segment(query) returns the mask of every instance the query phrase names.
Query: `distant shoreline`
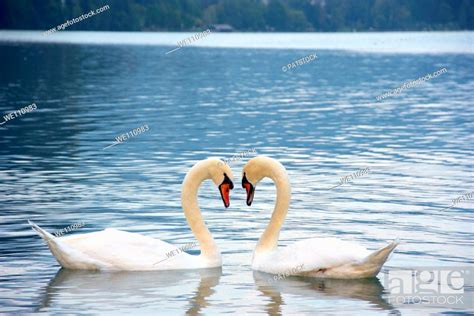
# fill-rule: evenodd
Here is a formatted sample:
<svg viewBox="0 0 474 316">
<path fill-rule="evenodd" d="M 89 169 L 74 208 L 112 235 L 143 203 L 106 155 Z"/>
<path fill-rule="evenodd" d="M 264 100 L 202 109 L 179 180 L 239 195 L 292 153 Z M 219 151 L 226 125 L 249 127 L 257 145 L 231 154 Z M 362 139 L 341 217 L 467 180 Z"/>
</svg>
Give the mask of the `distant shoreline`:
<svg viewBox="0 0 474 316">
<path fill-rule="evenodd" d="M 177 54 L 189 49 L 202 48 L 255 49 L 289 49 L 308 50 L 311 54 L 322 50 L 351 51 L 366 53 L 401 54 L 474 54 L 474 31 L 432 31 L 430 32 L 396 32 L 318 33 L 236 33 L 214 33 L 181 49 Z M 11 43 L 54 44 L 79 45 L 101 45 L 163 46 L 164 50 L 163 55 L 171 47 L 176 47 L 176 43 L 195 33 L 175 32 L 107 32 L 85 31 L 61 31 L 46 37 L 42 35 L 42 31 L 10 31 L 0 31 L 0 43 L 6 44 Z"/>
</svg>

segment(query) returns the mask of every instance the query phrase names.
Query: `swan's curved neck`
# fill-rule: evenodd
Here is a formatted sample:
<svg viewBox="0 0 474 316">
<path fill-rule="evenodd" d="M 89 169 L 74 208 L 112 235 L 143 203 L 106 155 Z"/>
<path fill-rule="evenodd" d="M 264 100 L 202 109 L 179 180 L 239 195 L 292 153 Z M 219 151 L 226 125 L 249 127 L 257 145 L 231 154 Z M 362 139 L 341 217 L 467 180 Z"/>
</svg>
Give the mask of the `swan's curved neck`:
<svg viewBox="0 0 474 316">
<path fill-rule="evenodd" d="M 201 162 L 195 165 L 188 173 L 183 181 L 181 198 L 182 206 L 187 222 L 200 245 L 201 252 L 201 256 L 210 260 L 220 260 L 220 253 L 216 243 L 215 242 L 202 217 L 197 198 L 199 187 L 203 181 L 210 178 L 206 165 Z"/>
<path fill-rule="evenodd" d="M 280 230 L 285 220 L 288 211 L 291 195 L 291 190 L 288 176 L 284 167 L 278 164 L 268 164 L 269 172 L 265 175 L 272 179 L 276 186 L 277 194 L 275 206 L 269 223 L 264 232 L 260 238 L 256 247 L 255 252 L 263 252 L 270 251 L 277 247 Z"/>
</svg>

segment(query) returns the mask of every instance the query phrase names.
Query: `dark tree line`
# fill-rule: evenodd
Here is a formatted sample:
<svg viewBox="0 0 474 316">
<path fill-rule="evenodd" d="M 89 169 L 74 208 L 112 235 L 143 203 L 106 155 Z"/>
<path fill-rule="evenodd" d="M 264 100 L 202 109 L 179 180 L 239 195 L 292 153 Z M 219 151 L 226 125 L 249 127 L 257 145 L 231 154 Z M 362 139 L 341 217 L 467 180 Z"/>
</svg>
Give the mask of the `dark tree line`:
<svg viewBox="0 0 474 316">
<path fill-rule="evenodd" d="M 0 29 L 35 29 L 46 30 L 73 18 L 106 5 L 110 6 L 109 10 L 75 24 L 67 29 L 74 30 L 143 31 L 185 31 L 203 29 L 216 24 L 229 24 L 237 31 L 366 31 L 411 30 L 474 30 L 474 0 L 0 0 Z"/>
</svg>

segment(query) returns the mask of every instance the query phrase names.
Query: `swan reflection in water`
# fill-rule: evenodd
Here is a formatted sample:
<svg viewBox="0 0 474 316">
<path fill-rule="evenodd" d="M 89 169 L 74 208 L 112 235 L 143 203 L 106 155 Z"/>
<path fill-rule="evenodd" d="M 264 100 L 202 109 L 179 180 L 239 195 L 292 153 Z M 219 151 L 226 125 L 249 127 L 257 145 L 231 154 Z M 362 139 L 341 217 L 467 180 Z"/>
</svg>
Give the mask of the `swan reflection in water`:
<svg viewBox="0 0 474 316">
<path fill-rule="evenodd" d="M 183 304 L 187 307 L 186 315 L 200 315 L 203 309 L 210 305 L 208 298 L 215 292 L 214 287 L 218 285 L 222 272 L 222 268 L 215 268 L 192 270 L 177 270 L 142 272 L 107 272 L 60 269 L 47 286 L 36 312 L 48 312 L 54 309 L 55 302 L 60 300 L 62 304 L 70 305 L 72 309 L 80 301 L 82 311 L 87 311 L 88 309 L 110 311 L 111 306 L 115 310 L 127 310 L 135 307 L 152 310 L 156 310 L 158 301 L 168 300 L 176 300 L 176 295 L 181 295 L 181 302 L 176 302 L 176 311 L 182 313 Z M 183 295 L 183 289 L 187 289 Z"/>
<path fill-rule="evenodd" d="M 211 306 L 210 298 L 215 292 L 215 288 L 219 283 L 223 271 L 220 267 L 211 269 L 158 271 L 148 272 L 101 272 L 60 269 L 47 286 L 39 304 L 35 311 L 55 313 L 55 306 L 68 306 L 72 312 L 79 310 L 108 311 L 112 308 L 117 311 L 137 310 L 156 311 L 158 305 L 163 307 L 163 301 L 168 301 L 167 311 L 172 303 L 176 312 L 182 314 L 184 306 L 186 315 L 202 315 L 205 309 Z M 358 280 L 343 280 L 294 277 L 278 280 L 274 280 L 273 275 L 254 270 L 253 275 L 256 289 L 270 300 L 266 302 L 265 310 L 268 315 L 282 315 L 282 308 L 285 304 L 283 294 L 290 294 L 321 301 L 326 308 L 331 309 L 331 300 L 345 300 L 350 299 L 369 304 L 378 310 L 396 311 L 393 306 L 383 299 L 384 289 L 379 280 L 375 278 Z"/>
<path fill-rule="evenodd" d="M 270 299 L 267 305 L 266 311 L 268 315 L 282 315 L 282 307 L 285 303 L 282 294 L 289 294 L 303 296 L 306 298 L 314 298 L 315 300 L 324 301 L 324 305 L 330 309 L 330 305 L 326 305 L 332 300 L 345 300 L 349 299 L 367 303 L 377 309 L 391 311 L 391 315 L 400 313 L 388 302 L 382 297 L 384 294 L 384 288 L 377 278 L 359 279 L 346 280 L 340 279 L 333 279 L 309 278 L 293 276 L 282 279 L 274 279 L 275 275 L 257 271 L 253 271 L 253 275 L 257 290 Z"/>
</svg>

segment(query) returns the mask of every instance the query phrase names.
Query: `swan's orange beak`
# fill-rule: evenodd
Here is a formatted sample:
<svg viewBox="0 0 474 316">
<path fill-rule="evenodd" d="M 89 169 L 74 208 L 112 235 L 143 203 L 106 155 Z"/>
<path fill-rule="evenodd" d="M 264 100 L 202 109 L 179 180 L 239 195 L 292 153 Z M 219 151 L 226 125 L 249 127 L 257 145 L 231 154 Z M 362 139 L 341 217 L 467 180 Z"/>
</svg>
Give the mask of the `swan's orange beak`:
<svg viewBox="0 0 474 316">
<path fill-rule="evenodd" d="M 231 191 L 234 187 L 233 183 L 232 182 L 224 172 L 224 178 L 223 182 L 219 185 L 219 189 L 223 203 L 224 203 L 225 208 L 228 208 L 230 205 L 230 189 Z"/>
<path fill-rule="evenodd" d="M 248 206 L 252 206 L 251 205 L 253 201 L 255 189 L 253 185 L 247 180 L 245 173 L 242 179 L 242 187 L 246 189 L 247 197 L 247 198 L 246 202 Z"/>
</svg>

